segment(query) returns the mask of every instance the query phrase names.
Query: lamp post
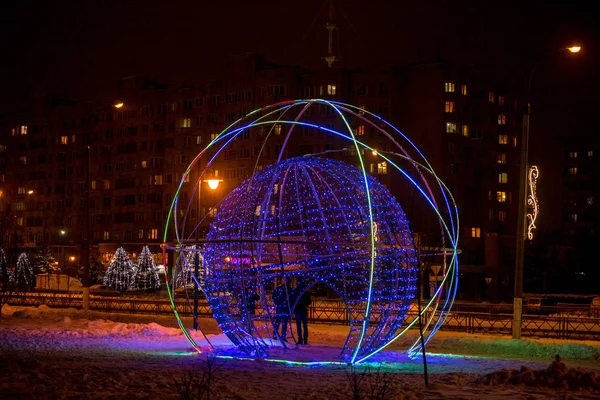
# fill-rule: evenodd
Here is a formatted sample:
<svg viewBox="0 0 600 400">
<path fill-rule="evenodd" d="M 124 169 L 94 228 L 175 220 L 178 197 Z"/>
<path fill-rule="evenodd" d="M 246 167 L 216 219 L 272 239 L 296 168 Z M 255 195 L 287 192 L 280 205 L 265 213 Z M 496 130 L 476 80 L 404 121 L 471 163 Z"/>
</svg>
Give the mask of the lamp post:
<svg viewBox="0 0 600 400">
<path fill-rule="evenodd" d="M 195 282 L 198 282 L 200 265 L 199 252 L 199 237 L 201 204 L 202 184 L 204 181 L 212 191 L 216 190 L 222 180 L 214 179 L 202 180 L 199 171 L 198 178 L 199 179 L 198 186 L 197 209 L 196 244 L 195 243 L 194 271 Z M 199 292 L 197 283 L 194 285 L 193 304 L 193 328 L 197 331 L 199 327 L 197 319 L 198 314 Z"/>
<path fill-rule="evenodd" d="M 520 161 L 518 204 L 518 213 L 516 239 L 516 250 L 513 309 L 512 334 L 513 339 L 521 339 L 522 320 L 523 286 L 524 256 L 525 243 L 527 196 L 527 186 L 526 186 L 528 170 L 528 152 L 530 125 L 530 105 L 531 84 L 534 73 L 541 60 L 537 60 L 532 67 L 529 73 L 528 83 L 526 97 L 527 102 L 525 106 L 523 118 Z M 581 46 L 572 46 L 558 49 L 550 54 L 567 50 L 572 53 L 577 53 L 581 51 Z"/>
</svg>

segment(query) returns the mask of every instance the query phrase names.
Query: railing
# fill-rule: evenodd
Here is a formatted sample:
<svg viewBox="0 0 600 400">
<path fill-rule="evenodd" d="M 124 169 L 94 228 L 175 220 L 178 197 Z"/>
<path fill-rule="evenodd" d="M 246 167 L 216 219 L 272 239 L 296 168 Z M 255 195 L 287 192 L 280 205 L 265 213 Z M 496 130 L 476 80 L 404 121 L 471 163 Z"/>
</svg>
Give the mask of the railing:
<svg viewBox="0 0 600 400">
<path fill-rule="evenodd" d="M 562 304 L 555 307 L 524 308 L 522 332 L 523 336 L 563 339 L 600 340 L 600 309 L 587 306 L 569 306 Z M 457 304 L 449 314 L 441 329 L 471 333 L 483 333 L 510 334 L 512 329 L 512 305 L 474 305 Z M 159 293 L 141 296 L 118 297 L 90 296 L 90 310 L 109 312 L 154 314 L 172 314 L 171 302 Z M 12 305 L 25 306 L 38 306 L 43 304 L 55 308 L 82 308 L 82 295 L 75 293 L 49 293 L 29 292 L 13 294 L 8 303 Z M 348 325 L 350 321 L 350 314 L 360 314 L 358 309 L 349 309 L 342 301 L 315 299 L 309 308 L 309 322 Z M 176 302 L 178 312 L 183 316 L 191 316 L 192 310 L 188 301 L 181 299 Z M 200 299 L 198 313 L 202 317 L 211 317 L 212 313 L 206 299 Z M 405 323 L 411 322 L 416 316 L 416 312 L 410 311 L 406 317 Z M 371 323 L 378 324 L 379 312 L 372 312 Z M 261 313 L 260 304 L 256 312 Z"/>
</svg>

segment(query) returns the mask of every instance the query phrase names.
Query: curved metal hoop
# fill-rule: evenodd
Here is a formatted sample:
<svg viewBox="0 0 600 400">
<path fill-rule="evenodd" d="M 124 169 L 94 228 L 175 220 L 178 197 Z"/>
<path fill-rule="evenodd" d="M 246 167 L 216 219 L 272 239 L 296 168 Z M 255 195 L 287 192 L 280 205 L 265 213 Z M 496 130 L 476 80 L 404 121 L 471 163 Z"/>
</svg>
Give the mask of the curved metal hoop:
<svg viewBox="0 0 600 400">
<path fill-rule="evenodd" d="M 382 200 L 372 192 L 379 187 L 368 174 L 364 154 L 369 152 L 380 158 L 385 165 L 393 168 L 408 182 L 437 218 L 439 227 L 439 251 L 427 251 L 419 255 L 421 264 L 428 257 L 437 257 L 441 264 L 442 278 L 431 299 L 425 304 L 419 316 L 424 319 L 425 343 L 430 340 L 447 316 L 456 293 L 458 270 L 458 236 L 459 228 L 457 207 L 450 192 L 436 174 L 422 153 L 406 135 L 380 117 L 363 109 L 347 104 L 319 99 L 308 99 L 282 102 L 256 110 L 241 118 L 226 128 L 205 147 L 191 162 L 182 177 L 170 209 L 164 232 L 164 248 L 180 251 L 175 267 L 168 273 L 171 284 L 167 284 L 169 294 L 179 325 L 194 348 L 201 350 L 186 329 L 177 312 L 174 291 L 178 277 L 190 270 L 189 255 L 201 253 L 205 272 L 219 266 L 210 248 L 236 247 L 235 240 L 224 245 L 206 240 L 204 250 L 196 249 L 199 243 L 192 238 L 201 224 L 212 216 L 211 209 L 203 216 L 198 216 L 192 225 L 190 216 L 194 197 L 186 198 L 182 196 L 184 184 L 189 180 L 190 172 L 200 166 L 201 159 L 211 156 L 199 174 L 192 193 L 198 193 L 199 185 L 206 176 L 215 160 L 232 142 L 251 129 L 259 130 L 265 138 L 256 158 L 254 171 L 244 185 L 235 190 L 239 206 L 243 198 L 248 199 L 248 191 L 256 180 L 266 179 L 258 170 L 259 161 L 264 157 L 269 139 L 287 132 L 273 168 L 280 170 L 279 178 L 287 176 L 292 161 L 282 159 L 293 133 L 299 133 L 306 128 L 349 141 L 352 146 L 345 150 L 356 156 L 360 169 L 358 180 L 363 189 L 365 222 L 369 225 L 361 254 L 366 256 L 366 295 L 360 307 L 363 311 L 359 326 L 351 326 L 355 330 L 354 343 L 346 342 L 347 352 L 341 351 L 347 362 L 356 363 L 365 361 L 385 348 L 417 323 L 419 318 L 403 321 L 395 328 L 385 332 L 378 327 L 387 321 L 380 322 L 378 326 L 372 322 L 374 305 L 382 300 L 373 294 L 378 277 L 378 253 L 382 251 L 376 242 L 383 226 L 375 211 Z M 239 348 L 255 356 L 265 356 L 266 348 L 278 338 L 262 334 L 255 334 L 254 324 L 222 324 L 222 328 Z M 339 131 L 327 126 L 320 126 L 308 121 L 307 114 L 318 107 L 329 109 L 341 121 L 343 128 Z M 394 151 L 379 151 L 360 140 L 366 125 L 390 142 Z M 262 310 L 266 310 L 265 325 L 273 324 L 273 315 L 268 311 L 272 306 L 265 295 L 264 285 L 260 285 Z M 242 276 L 243 301 L 239 301 L 238 311 L 244 315 L 246 290 L 243 271 Z M 215 300 L 220 297 L 208 295 L 213 311 L 223 305 Z M 205 283 L 209 285 L 210 279 L 201 280 L 192 276 L 193 285 L 201 287 Z M 418 340 L 407 350 L 415 355 L 421 349 Z M 351 128 L 350 120 L 359 122 L 362 131 Z M 175 234 L 175 242 L 167 244 L 169 231 Z M 227 207 L 224 199 L 213 208 Z M 277 180 L 273 180 L 264 186 L 273 187 Z M 214 293 L 218 288 L 213 285 L 208 289 Z M 186 302 L 191 306 L 190 296 L 186 294 Z M 270 212 L 262 207 L 257 213 Z M 285 245 L 280 236 L 278 246 Z M 191 244 L 195 245 L 193 249 L 185 249 Z M 379 336 L 375 339 L 371 338 L 374 332 Z M 323 177 L 315 177 L 316 181 L 322 181 Z M 404 304 L 406 311 L 410 304 Z M 238 242 L 249 239 L 242 238 Z"/>
</svg>

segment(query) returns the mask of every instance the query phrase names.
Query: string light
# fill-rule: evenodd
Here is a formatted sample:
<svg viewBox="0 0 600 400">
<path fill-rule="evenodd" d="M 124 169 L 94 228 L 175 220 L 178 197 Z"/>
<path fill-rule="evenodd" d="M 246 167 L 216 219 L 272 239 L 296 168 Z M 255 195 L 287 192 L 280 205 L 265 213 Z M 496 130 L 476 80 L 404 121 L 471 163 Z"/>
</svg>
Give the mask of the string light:
<svg viewBox="0 0 600 400">
<path fill-rule="evenodd" d="M 539 176 L 539 170 L 537 166 L 531 166 L 528 172 L 529 192 L 527 199 L 527 204 L 532 208 L 532 212 L 527 214 L 527 218 L 529 222 L 527 230 L 527 236 L 529 240 L 533 240 L 534 235 L 533 230 L 537 228 L 535 224 L 538 216 L 539 210 L 539 206 L 537 194 L 536 189 L 537 184 L 537 180 Z"/>
<path fill-rule="evenodd" d="M 18 286 L 23 287 L 28 287 L 32 288 L 35 287 L 35 275 L 29 259 L 25 253 L 21 253 L 18 258 L 15 273 L 15 279 Z"/>
<path fill-rule="evenodd" d="M 157 268 L 153 260 L 152 254 L 147 246 L 144 247 L 138 258 L 138 265 L 134 275 L 133 275 L 131 287 L 133 289 L 140 289 L 142 290 L 147 289 L 156 290 L 160 288 L 160 281 Z"/>
<path fill-rule="evenodd" d="M 203 287 L 214 315 L 223 331 L 240 350 L 253 357 L 266 357 L 271 341 L 280 339 L 272 330 L 277 316 L 270 292 L 276 281 L 283 281 L 290 317 L 297 297 L 307 287 L 320 281 L 339 295 L 351 312 L 351 328 L 341 353 L 342 360 L 353 363 L 363 362 L 401 336 L 419 320 L 403 323 L 416 291 L 417 257 L 423 261 L 432 257 L 443 265 L 441 285 L 422 310 L 426 343 L 444 322 L 456 293 L 458 266 L 458 211 L 451 194 L 417 147 L 399 130 L 380 117 L 352 105 L 317 99 L 282 102 L 256 110 L 228 126 L 207 145 L 190 164 L 183 175 L 173 201 L 165 228 L 163 251 L 174 250 L 180 252 L 170 274 L 175 284 L 180 274 L 190 269 L 190 255 L 202 254 Z M 216 212 L 202 250 L 190 245 L 197 228 L 211 215 L 211 210 L 191 224 L 188 216 L 194 200 L 179 204 L 181 188 L 202 157 L 210 151 L 211 156 L 198 178 L 193 193 L 217 157 L 244 131 L 259 129 L 266 134 L 251 177 L 214 206 Z M 428 245 L 427 254 L 418 255 L 405 215 L 395 198 L 367 172 L 362 156 L 367 151 L 380 158 L 409 182 L 438 218 L 440 231 L 438 251 Z M 346 150 L 358 158 L 359 169 L 345 163 L 327 158 L 329 154 L 283 160 L 284 151 L 296 127 L 317 130 L 351 142 L 353 150 Z M 358 119 L 389 140 L 397 152 L 379 151 L 354 137 L 350 122 Z M 310 107 L 330 107 L 345 127 L 342 131 L 308 122 L 303 118 Z M 275 163 L 259 171 L 257 167 L 270 139 L 283 133 L 285 138 Z M 175 308 L 174 293 L 167 287 L 178 323 L 196 350 L 201 350 L 187 332 Z M 247 301 L 256 291 L 261 299 L 254 315 Z M 178 243 L 169 246 L 167 237 L 173 229 Z M 420 349 L 421 343 L 416 343 L 408 350 L 413 355 Z M 287 282 L 301 282 L 296 288 L 288 287 Z M 201 276 L 193 283 L 201 287 Z M 190 296 L 185 292 L 190 307 Z"/>
<path fill-rule="evenodd" d="M 119 247 L 115 253 L 103 279 L 103 284 L 119 291 L 127 291 L 131 286 L 132 278 L 134 271 L 133 264 L 128 254 L 123 247 Z"/>
</svg>

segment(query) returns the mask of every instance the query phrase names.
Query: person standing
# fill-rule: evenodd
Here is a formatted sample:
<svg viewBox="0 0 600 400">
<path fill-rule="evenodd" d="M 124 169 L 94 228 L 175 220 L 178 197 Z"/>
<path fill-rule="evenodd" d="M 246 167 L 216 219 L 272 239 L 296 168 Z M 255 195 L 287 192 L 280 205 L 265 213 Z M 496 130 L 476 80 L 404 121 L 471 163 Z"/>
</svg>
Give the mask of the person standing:
<svg viewBox="0 0 600 400">
<path fill-rule="evenodd" d="M 294 309 L 294 315 L 296 323 L 297 333 L 298 338 L 297 343 L 307 345 L 308 343 L 308 309 L 312 301 L 311 296 L 309 290 L 305 290 L 300 297 L 297 302 Z"/>
<path fill-rule="evenodd" d="M 276 307 L 275 306 L 276 315 L 275 313 L 274 332 L 274 337 L 280 338 L 282 342 L 287 342 L 286 336 L 288 323 L 290 314 L 289 303 L 289 297 L 291 290 L 289 283 L 286 285 L 282 284 L 275 289 L 273 293 L 273 301 Z M 282 325 L 281 333 L 279 333 L 279 326 Z"/>
</svg>

